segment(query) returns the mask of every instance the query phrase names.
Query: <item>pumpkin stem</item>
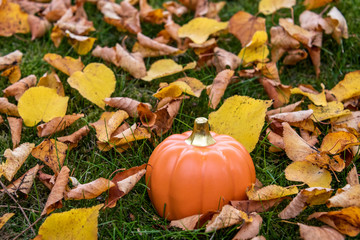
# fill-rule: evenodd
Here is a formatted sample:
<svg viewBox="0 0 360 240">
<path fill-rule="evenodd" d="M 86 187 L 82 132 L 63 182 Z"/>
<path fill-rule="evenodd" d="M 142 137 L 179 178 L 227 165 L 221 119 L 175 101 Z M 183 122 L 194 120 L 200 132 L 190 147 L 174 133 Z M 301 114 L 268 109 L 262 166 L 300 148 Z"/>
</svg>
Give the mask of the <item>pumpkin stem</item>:
<svg viewBox="0 0 360 240">
<path fill-rule="evenodd" d="M 194 124 L 193 132 L 192 133 L 185 141 L 187 144 L 200 147 L 203 147 L 212 145 L 216 143 L 215 139 L 211 136 L 209 129 L 209 126 L 207 118 L 201 117 L 195 119 Z"/>
</svg>

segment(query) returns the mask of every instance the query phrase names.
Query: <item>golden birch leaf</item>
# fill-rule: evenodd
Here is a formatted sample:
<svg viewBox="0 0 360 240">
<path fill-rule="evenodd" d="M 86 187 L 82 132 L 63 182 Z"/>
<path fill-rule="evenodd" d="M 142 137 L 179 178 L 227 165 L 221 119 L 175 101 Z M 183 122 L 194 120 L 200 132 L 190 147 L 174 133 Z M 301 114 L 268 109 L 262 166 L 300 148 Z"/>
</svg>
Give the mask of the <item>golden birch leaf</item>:
<svg viewBox="0 0 360 240">
<path fill-rule="evenodd" d="M 43 240 L 52 239 L 61 239 L 84 240 L 93 240 L 98 239 L 98 222 L 99 210 L 102 208 L 103 204 L 100 204 L 90 208 L 85 208 L 73 209 L 69 211 L 60 213 L 55 213 L 48 217 L 40 227 L 38 234 L 42 237 Z"/>
<path fill-rule="evenodd" d="M 201 44 L 205 42 L 211 34 L 215 33 L 219 31 L 224 30 L 228 27 L 228 22 L 219 22 L 213 19 L 211 19 L 203 17 L 199 17 L 199 18 L 192 19 L 191 21 L 184 25 L 178 30 L 178 34 L 180 38 L 182 38 L 189 37 L 193 42 L 197 44 Z"/>
<path fill-rule="evenodd" d="M 87 184 L 80 184 L 75 188 L 71 189 L 68 193 L 67 191 L 66 198 L 69 199 L 77 200 L 86 199 L 92 199 L 98 196 L 104 192 L 115 186 L 115 184 L 111 181 L 107 179 L 103 178 L 99 178 Z"/>
<path fill-rule="evenodd" d="M 183 77 L 185 78 L 181 78 L 172 83 L 170 83 L 170 85 L 175 84 L 180 84 L 177 82 L 183 82 L 187 84 L 187 86 L 189 86 L 191 90 L 187 91 L 188 88 L 186 87 L 181 86 L 179 87 L 183 89 L 183 92 L 185 92 L 184 89 L 186 89 L 186 93 L 193 96 L 200 97 L 200 96 L 202 92 L 206 87 L 201 81 L 195 78 L 189 77 Z"/>
<path fill-rule="evenodd" d="M 69 97 L 63 97 L 58 95 L 56 89 L 52 89 L 45 87 L 39 86 L 41 87 L 33 87 L 27 90 L 21 97 L 18 102 L 18 110 L 20 115 L 23 119 L 26 126 L 30 127 L 34 126 L 41 121 L 47 122 L 56 117 L 61 117 L 65 116 L 67 108 Z"/>
<path fill-rule="evenodd" d="M 309 187 L 317 187 L 330 188 L 332 179 L 330 172 L 311 163 L 306 161 L 296 161 L 289 165 L 285 170 L 285 178 L 291 181 L 298 181 L 306 183 Z"/>
<path fill-rule="evenodd" d="M 3 162 L 0 166 L 0 176 L 4 175 L 7 180 L 11 181 L 14 176 L 23 164 L 35 146 L 33 143 L 23 143 L 18 147 L 13 150 L 9 149 L 6 149 L 4 153 L 4 157 L 6 157 L 6 161 L 5 163 Z"/>
<path fill-rule="evenodd" d="M 4 36 L 7 37 L 11 36 L 16 33 L 27 33 L 30 31 L 30 27 L 28 21 L 28 14 L 22 12 L 19 5 L 15 3 L 8 1 L 5 0 L 1 5 L 0 10 L 0 36 Z"/>
<path fill-rule="evenodd" d="M 259 61 L 260 62 L 265 62 L 268 55 L 269 55 L 269 51 L 266 45 L 266 43 L 268 39 L 267 33 L 264 31 L 258 31 L 254 33 L 254 34 L 251 41 L 244 48 L 243 47 L 238 55 L 238 57 L 243 61 L 241 62 L 245 65 L 251 62 Z"/>
<path fill-rule="evenodd" d="M 155 79 L 171 75 L 187 70 L 195 68 L 196 64 L 194 61 L 194 63 L 190 63 L 183 67 L 174 61 L 170 59 L 162 59 L 153 63 L 148 71 L 146 76 L 140 79 L 147 81 L 151 81 Z"/>
<path fill-rule="evenodd" d="M 40 78 L 38 84 L 37 82 L 37 86 L 42 86 L 50 88 L 55 89 L 57 90 L 57 94 L 64 97 L 65 95 L 64 88 L 62 83 L 55 71 L 52 71 L 50 74 L 46 73 L 41 77 Z"/>
<path fill-rule="evenodd" d="M 246 96 L 239 96 L 235 95 L 225 100 L 224 104 L 215 112 L 210 113 L 209 118 L 209 123 L 211 127 L 211 130 L 219 134 L 226 134 L 233 137 L 243 145 L 250 152 L 254 149 L 257 142 L 258 142 L 261 130 L 264 124 L 267 108 L 271 106 L 272 102 L 268 101 L 254 99 Z"/>
<path fill-rule="evenodd" d="M 162 100 L 164 98 L 168 97 L 172 98 L 176 98 L 181 96 L 183 92 L 181 88 L 177 85 L 175 84 L 164 87 L 156 93 L 152 95 L 160 100 Z"/>
<path fill-rule="evenodd" d="M 343 104 L 340 102 L 333 101 L 326 104 L 328 105 L 323 107 L 319 106 L 309 105 L 308 108 L 313 110 L 313 116 L 310 118 L 316 122 L 320 122 L 327 119 L 338 117 L 346 115 L 351 114 L 350 110 L 346 109 L 345 111 Z"/>
<path fill-rule="evenodd" d="M 104 142 L 106 142 L 110 140 L 111 136 L 118 127 L 123 121 L 129 117 L 129 116 L 126 111 L 121 110 L 116 111 L 118 112 L 112 112 L 107 115 L 103 114 L 99 120 L 93 124 L 92 125 L 96 130 L 96 135 L 99 141 Z"/>
<path fill-rule="evenodd" d="M 282 8 L 291 8 L 296 4 L 296 0 L 261 0 L 259 4 L 259 12 L 264 13 L 262 14 L 268 15 L 273 13 Z"/>
<path fill-rule="evenodd" d="M 351 133 L 342 131 L 337 131 L 339 132 L 332 132 L 327 134 L 324 138 L 322 142 L 321 146 L 319 150 L 326 152 L 328 152 L 331 154 L 337 154 L 345 150 L 348 146 L 359 142 L 356 136 Z"/>
<path fill-rule="evenodd" d="M 91 50 L 96 39 L 96 38 L 86 36 L 76 35 L 66 30 L 66 32 L 65 32 L 68 38 L 69 42 L 77 53 L 80 55 L 84 55 L 88 53 Z"/>
<path fill-rule="evenodd" d="M 0 229 L 4 226 L 7 221 L 14 215 L 16 214 L 13 213 L 6 213 L 0 217 Z"/>
<path fill-rule="evenodd" d="M 302 91 L 300 88 L 293 88 L 289 91 L 291 91 L 291 94 L 300 94 L 309 98 L 315 105 L 326 106 L 327 104 L 324 88 L 322 92 L 318 94 L 307 92 Z"/>
<path fill-rule="evenodd" d="M 63 57 L 57 54 L 52 53 L 48 53 L 44 55 L 43 59 L 55 68 L 59 70 L 69 76 L 73 73 L 77 71 L 81 71 L 84 67 L 84 64 L 82 63 L 80 57 L 79 59 L 75 59 L 67 56 Z"/>
<path fill-rule="evenodd" d="M 83 71 L 78 71 L 73 73 L 67 80 L 70 86 L 78 90 L 83 97 L 94 103 L 98 106 L 103 109 L 105 108 L 105 104 L 104 99 L 110 97 L 113 92 L 114 92 L 116 83 L 115 76 L 111 69 L 100 63 L 91 63 L 85 67 Z"/>
<path fill-rule="evenodd" d="M 335 96 L 338 101 L 342 101 L 351 98 L 356 97 L 360 95 L 360 87 L 359 83 L 360 79 L 360 71 L 356 71 L 346 74 L 344 79 L 338 83 L 335 87 L 330 90 Z"/>
<path fill-rule="evenodd" d="M 291 195 L 296 194 L 298 193 L 298 189 L 296 186 L 284 187 L 279 186 L 275 185 L 270 185 L 256 190 L 254 187 L 254 183 L 252 186 L 246 193 L 250 201 L 251 200 L 261 201 L 264 200 L 269 200 L 282 198 L 282 197 Z"/>
</svg>

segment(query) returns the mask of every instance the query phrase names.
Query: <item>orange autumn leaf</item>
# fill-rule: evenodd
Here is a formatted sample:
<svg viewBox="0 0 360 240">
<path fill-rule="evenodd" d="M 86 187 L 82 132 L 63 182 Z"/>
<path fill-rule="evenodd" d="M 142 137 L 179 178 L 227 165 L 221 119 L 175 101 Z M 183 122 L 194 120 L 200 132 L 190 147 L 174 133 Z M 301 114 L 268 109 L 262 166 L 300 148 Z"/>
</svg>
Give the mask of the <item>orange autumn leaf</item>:
<svg viewBox="0 0 360 240">
<path fill-rule="evenodd" d="M 7 213 L 3 214 L 0 218 L 0 231 L 1 229 L 10 218 L 14 215 L 16 214 L 13 213 Z"/>
<path fill-rule="evenodd" d="M 84 117 L 84 114 L 73 114 L 71 115 L 66 115 L 63 117 L 58 117 L 54 118 L 48 122 L 37 126 L 38 134 L 39 137 L 43 137 L 51 135 L 55 133 L 63 130 L 69 126 L 80 118 Z"/>
<path fill-rule="evenodd" d="M 7 119 L 9 123 L 11 134 L 12 141 L 13 145 L 13 149 L 17 147 L 19 145 L 21 138 L 22 126 L 23 122 L 21 118 L 7 117 Z"/>
<path fill-rule="evenodd" d="M 1 97 L 0 100 L 0 113 L 3 113 L 11 116 L 15 116 L 19 117 L 20 116 L 18 110 L 17 106 L 16 105 L 9 102 L 7 98 L 3 97 Z"/>
<path fill-rule="evenodd" d="M 216 109 L 216 108 L 225 92 L 226 89 L 229 84 L 231 79 L 234 74 L 234 70 L 224 70 L 217 74 L 217 75 L 213 81 L 213 83 L 209 89 L 208 88 L 207 93 L 209 97 L 209 105 L 212 109 Z"/>
<path fill-rule="evenodd" d="M 334 1 L 332 0 L 305 0 L 303 3 L 303 4 L 306 8 L 308 10 L 318 8 L 330 3 Z"/>
<path fill-rule="evenodd" d="M 35 178 L 39 169 L 40 169 L 40 166 L 37 164 L 36 166 L 30 169 L 19 178 L 14 181 L 6 187 L 8 192 L 12 193 L 15 195 L 19 194 L 18 193 L 18 191 L 21 192 L 27 196 L 29 193 L 33 184 Z"/>
<path fill-rule="evenodd" d="M 62 96 L 64 97 L 65 95 L 64 88 L 62 83 L 55 71 L 52 71 L 50 74 L 46 73 L 41 77 L 40 78 L 38 84 L 37 82 L 37 86 L 42 86 L 54 89 L 56 89 L 58 95 Z"/>
<path fill-rule="evenodd" d="M 62 72 L 69 76 L 73 73 L 77 71 L 81 71 L 84 67 L 84 64 L 82 63 L 80 58 L 76 59 L 67 56 L 63 57 L 57 54 L 52 53 L 48 53 L 44 55 L 43 59 L 51 65 Z"/>
<path fill-rule="evenodd" d="M 77 186 L 66 193 L 66 199 L 76 200 L 87 199 L 92 199 L 98 196 L 102 193 L 109 190 L 111 188 L 115 186 L 115 184 L 109 180 L 104 178 L 99 178 L 89 183 L 83 184 L 78 184 Z"/>
<path fill-rule="evenodd" d="M 6 97 L 10 96 L 14 96 L 16 100 L 19 100 L 25 91 L 32 87 L 36 85 L 36 82 L 37 80 L 35 75 L 30 75 L 14 83 L 8 87 L 3 90 L 4 96 Z"/>
<path fill-rule="evenodd" d="M 282 8 L 291 8 L 296 4 L 296 0 L 261 0 L 259 4 L 259 12 L 264 13 L 262 14 L 268 15 L 273 13 Z"/>
</svg>

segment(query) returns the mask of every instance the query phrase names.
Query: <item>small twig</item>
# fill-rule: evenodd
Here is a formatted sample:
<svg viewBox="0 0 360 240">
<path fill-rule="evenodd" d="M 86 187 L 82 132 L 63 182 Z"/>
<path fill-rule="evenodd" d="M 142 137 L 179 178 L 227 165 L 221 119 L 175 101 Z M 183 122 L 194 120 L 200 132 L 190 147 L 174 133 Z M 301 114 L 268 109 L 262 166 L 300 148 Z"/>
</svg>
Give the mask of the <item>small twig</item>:
<svg viewBox="0 0 360 240">
<path fill-rule="evenodd" d="M 329 9 L 330 5 L 328 4 L 321 12 L 319 15 L 322 17 L 323 14 Z"/>
<path fill-rule="evenodd" d="M 4 205 L 0 205 L 0 208 L 10 208 L 17 209 L 20 207 L 14 206 Z M 33 209 L 26 208 L 22 208 L 25 210 L 34 212 L 39 213 L 41 212 Z"/>
<path fill-rule="evenodd" d="M 19 208 L 23 214 L 30 227 L 31 228 L 33 233 L 36 234 L 34 229 L 32 228 L 31 223 L 26 214 L 21 206 L 13 196 L 9 192 L 3 182 L 0 179 L 0 184 L 1 186 L 4 190 L 12 199 L 19 207 Z"/>
<path fill-rule="evenodd" d="M 40 216 L 38 219 L 27 228 L 24 230 L 14 238 L 12 239 L 15 240 L 18 238 L 31 228 L 39 222 L 43 217 L 44 216 Z"/>
<path fill-rule="evenodd" d="M 293 8 L 290 8 L 291 12 L 291 13 L 293 24 L 295 24 L 294 17 L 294 12 Z"/>
</svg>

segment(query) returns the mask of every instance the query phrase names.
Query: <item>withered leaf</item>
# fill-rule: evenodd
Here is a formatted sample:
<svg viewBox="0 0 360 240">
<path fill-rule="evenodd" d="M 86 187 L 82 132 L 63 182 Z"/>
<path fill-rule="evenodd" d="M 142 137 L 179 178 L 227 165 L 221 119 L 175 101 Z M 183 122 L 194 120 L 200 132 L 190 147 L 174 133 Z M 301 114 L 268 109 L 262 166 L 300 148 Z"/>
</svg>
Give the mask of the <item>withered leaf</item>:
<svg viewBox="0 0 360 240">
<path fill-rule="evenodd" d="M 308 31 L 304 29 L 297 25 L 292 24 L 292 20 L 281 18 L 279 20 L 279 25 L 283 27 L 291 36 L 306 46 L 311 47 L 312 47 L 312 44 L 315 37 L 315 33 Z"/>
<path fill-rule="evenodd" d="M 16 214 L 13 213 L 7 213 L 3 214 L 0 218 L 0 231 L 1 229 L 10 218 L 14 215 Z"/>
<path fill-rule="evenodd" d="M 13 116 L 19 117 L 18 109 L 17 106 L 9 102 L 7 98 L 3 97 L 1 97 L 0 100 L 0 113 L 3 113 L 8 115 Z"/>
<path fill-rule="evenodd" d="M 45 16 L 48 21 L 53 22 L 59 20 L 65 13 L 68 8 L 70 8 L 71 4 L 71 1 L 69 0 L 53 0 L 48 6 L 42 13 Z"/>
<path fill-rule="evenodd" d="M 22 12 L 19 5 L 15 3 L 8 1 L 3 1 L 2 0 L 3 4 L 1 4 L 0 13 L 0 36 L 4 36 L 6 37 L 11 36 L 16 33 L 28 33 L 30 30 L 29 25 L 27 20 L 29 15 L 23 12 Z"/>
<path fill-rule="evenodd" d="M 63 117 L 58 117 L 54 118 L 48 122 L 37 126 L 38 135 L 39 137 L 43 137 L 51 135 L 55 133 L 63 130 L 69 126 L 80 118 L 84 117 L 84 114 L 73 114 L 71 115 L 66 115 Z"/>
<path fill-rule="evenodd" d="M 54 67 L 58 69 L 67 75 L 70 76 L 76 71 L 80 71 L 84 68 L 84 64 L 82 63 L 80 58 L 76 59 L 72 58 L 68 56 L 63 57 L 57 54 L 49 53 L 48 53 L 44 55 L 43 59 L 47 62 Z"/>
<path fill-rule="evenodd" d="M 137 108 L 140 103 L 139 101 L 130 98 L 124 97 L 116 97 L 112 98 L 105 98 L 104 101 L 106 104 L 106 105 L 123 110 L 127 112 L 130 117 L 136 117 L 138 116 L 138 112 Z M 146 103 L 143 104 L 150 106 L 150 104 Z"/>
<path fill-rule="evenodd" d="M 334 196 L 330 198 L 328 203 L 327 204 L 328 207 L 350 207 L 354 206 L 356 207 L 360 207 L 360 185 L 354 185 L 347 188 L 345 190 L 338 193 Z"/>
<path fill-rule="evenodd" d="M 5 97 L 10 96 L 14 96 L 16 100 L 20 100 L 19 99 L 25 91 L 31 87 L 35 86 L 37 80 L 35 75 L 30 75 L 22 79 L 11 85 L 5 89 L 3 91 Z"/>
<path fill-rule="evenodd" d="M 157 52 L 156 56 L 169 55 L 174 54 L 180 51 L 179 49 L 178 49 L 162 43 L 160 43 L 146 36 L 141 33 L 138 33 L 137 36 L 139 43 L 140 44 L 144 47 L 152 49 L 152 51 L 156 51 Z"/>
<path fill-rule="evenodd" d="M 77 146 L 78 142 L 85 136 L 89 133 L 90 130 L 88 126 L 84 126 L 75 132 L 70 135 L 57 138 L 59 139 L 57 140 L 66 144 L 69 144 L 69 149 L 71 149 Z"/>
<path fill-rule="evenodd" d="M 321 239 L 336 240 L 343 240 L 345 239 L 344 235 L 343 235 L 333 228 L 326 226 L 318 227 L 314 226 L 310 226 L 299 223 L 296 223 L 299 225 L 300 229 L 300 233 L 301 237 L 305 240 Z"/>
<path fill-rule="evenodd" d="M 40 167 L 38 164 L 36 166 L 30 169 L 19 178 L 14 181 L 6 187 L 8 192 L 17 194 L 18 191 L 22 192 L 23 194 L 28 195 L 30 191 L 37 173 Z"/>
<path fill-rule="evenodd" d="M 217 75 L 213 81 L 211 88 L 209 88 L 207 92 L 209 96 L 209 106 L 215 110 L 225 92 L 226 89 L 230 82 L 231 78 L 234 74 L 234 72 L 235 71 L 226 69 L 217 74 Z"/>
<path fill-rule="evenodd" d="M 286 197 L 281 197 L 283 198 L 279 198 L 268 200 L 262 200 L 258 201 L 254 200 L 248 200 L 234 201 L 230 201 L 230 204 L 237 209 L 245 212 L 249 214 L 253 212 L 257 212 L 258 213 L 267 211 L 274 206 L 276 206 L 283 201 Z"/>
<path fill-rule="evenodd" d="M 20 142 L 21 139 L 22 125 L 23 122 L 21 118 L 7 117 L 7 121 L 8 120 L 11 132 L 12 141 L 13 145 L 13 149 L 17 147 Z"/>
<path fill-rule="evenodd" d="M 272 44 L 271 52 L 272 60 L 273 62 L 277 62 L 286 52 L 293 49 L 297 49 L 300 47 L 300 43 L 286 32 L 283 27 L 279 26 L 275 26 L 277 27 L 271 27 L 270 31 L 271 39 L 271 46 Z"/>
<path fill-rule="evenodd" d="M 214 55 L 212 59 L 212 62 L 215 67 L 217 72 L 220 72 L 228 68 L 228 67 L 232 70 L 236 69 L 240 65 L 241 61 L 239 57 L 236 55 L 223 49 L 216 47 L 214 49 Z"/>
<path fill-rule="evenodd" d="M 250 201 L 251 200 L 261 201 L 268 200 L 277 199 L 290 195 L 296 194 L 298 193 L 298 189 L 296 186 L 284 187 L 279 186 L 275 185 L 270 185 L 256 190 L 252 184 L 252 187 L 246 191 L 246 193 Z"/>
<path fill-rule="evenodd" d="M 33 40 L 37 38 L 39 38 L 45 35 L 47 31 L 51 28 L 51 25 L 47 19 L 38 17 L 34 15 L 29 15 L 28 17 L 28 21 L 30 29 L 32 36 L 31 40 Z"/>
<path fill-rule="evenodd" d="M 305 110 L 293 112 L 281 113 L 275 114 L 269 117 L 270 120 L 274 119 L 278 121 L 291 123 L 294 122 L 299 122 L 303 121 L 307 119 L 313 114 L 313 110 L 309 109 L 311 110 Z"/>
<path fill-rule="evenodd" d="M 241 228 L 239 232 L 237 233 L 233 239 L 234 240 L 250 239 L 258 235 L 260 231 L 260 230 L 263 220 L 262 218 L 258 213 L 254 212 L 248 215 L 250 216 L 248 217 L 252 218 L 252 222 L 245 222 L 243 226 L 241 226 Z"/>
<path fill-rule="evenodd" d="M 37 86 L 42 86 L 55 89 L 57 90 L 57 94 L 61 96 L 65 96 L 63 85 L 57 74 L 56 75 L 55 71 L 52 71 L 50 74 L 46 73 L 41 77 L 40 78 L 38 83 Z"/>
<path fill-rule="evenodd" d="M 359 174 L 358 174 L 356 166 L 354 164 L 354 166 L 349 172 L 346 178 L 348 184 L 351 186 L 359 185 L 360 184 L 359 181 Z"/>
<path fill-rule="evenodd" d="M 109 180 L 104 178 L 99 178 L 87 184 L 80 184 L 65 194 L 65 198 L 68 199 L 76 200 L 87 199 L 92 199 L 98 196 L 102 193 L 106 191 L 115 186 L 115 184 Z"/>
<path fill-rule="evenodd" d="M 3 70 L 11 67 L 20 63 L 22 59 L 23 54 L 19 50 L 15 50 L 15 51 L 8 54 L 0 57 L 0 70 Z"/>
</svg>

